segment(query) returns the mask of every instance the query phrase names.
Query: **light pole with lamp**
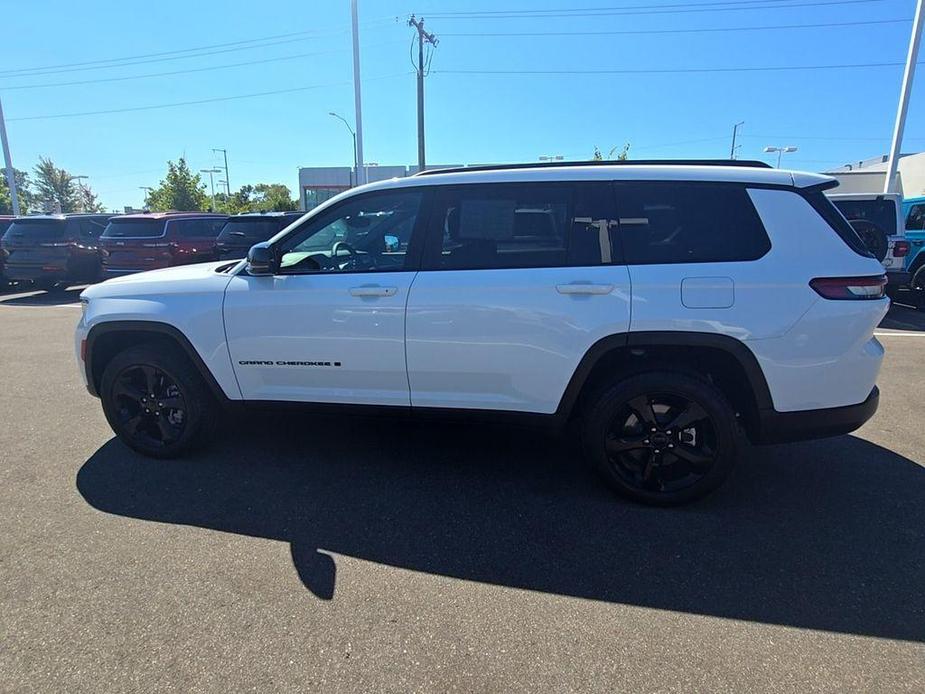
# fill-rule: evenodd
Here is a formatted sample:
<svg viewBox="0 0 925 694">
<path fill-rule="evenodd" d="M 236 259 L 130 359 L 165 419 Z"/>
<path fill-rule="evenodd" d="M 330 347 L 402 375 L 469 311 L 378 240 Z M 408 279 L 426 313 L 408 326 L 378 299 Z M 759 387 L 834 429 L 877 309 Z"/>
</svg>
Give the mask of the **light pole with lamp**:
<svg viewBox="0 0 925 694">
<path fill-rule="evenodd" d="M 228 171 L 228 165 L 227 150 L 222 148 L 213 148 L 211 153 L 219 152 L 223 152 L 224 162 L 225 184 L 227 194 L 230 198 L 230 182 L 229 184 L 230 177 Z"/>
<path fill-rule="evenodd" d="M 77 185 L 79 190 L 79 196 L 80 194 L 79 202 L 80 212 L 85 212 L 85 202 L 86 198 L 85 193 L 85 187 L 82 181 L 90 177 L 86 175 L 76 175 L 71 177 L 73 181 L 77 181 Z"/>
<path fill-rule="evenodd" d="M 774 146 L 766 146 L 763 151 L 767 153 L 778 153 L 777 164 L 777 168 L 780 168 L 782 154 L 794 152 L 799 149 L 795 146 L 776 147 Z"/>
<path fill-rule="evenodd" d="M 338 119 L 343 122 L 351 134 L 353 141 L 354 165 L 350 180 L 350 186 L 354 187 L 354 176 L 358 176 L 357 138 L 356 133 L 345 118 L 334 112 L 329 112 L 329 115 Z"/>
<path fill-rule="evenodd" d="M 208 173 L 210 178 L 211 195 L 212 203 L 212 207 L 211 211 L 214 212 L 216 211 L 215 198 L 214 185 L 214 181 L 213 174 L 218 173 L 222 171 L 221 169 L 211 168 L 213 169 L 201 169 L 199 173 Z"/>
</svg>

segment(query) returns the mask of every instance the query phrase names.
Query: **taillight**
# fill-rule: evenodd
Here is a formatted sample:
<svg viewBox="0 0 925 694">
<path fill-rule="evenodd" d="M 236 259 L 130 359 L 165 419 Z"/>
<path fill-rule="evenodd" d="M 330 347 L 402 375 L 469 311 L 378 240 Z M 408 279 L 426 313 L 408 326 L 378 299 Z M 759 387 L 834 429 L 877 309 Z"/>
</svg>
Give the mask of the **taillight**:
<svg viewBox="0 0 925 694">
<path fill-rule="evenodd" d="M 824 298 L 832 300 L 876 300 L 884 297 L 887 280 L 885 275 L 877 276 L 851 277 L 817 278 L 810 281 L 810 287 Z"/>
<path fill-rule="evenodd" d="M 902 240 L 904 241 L 895 241 L 893 248 L 893 256 L 896 258 L 901 258 L 906 256 L 910 250 L 910 246 L 909 242 Z"/>
</svg>

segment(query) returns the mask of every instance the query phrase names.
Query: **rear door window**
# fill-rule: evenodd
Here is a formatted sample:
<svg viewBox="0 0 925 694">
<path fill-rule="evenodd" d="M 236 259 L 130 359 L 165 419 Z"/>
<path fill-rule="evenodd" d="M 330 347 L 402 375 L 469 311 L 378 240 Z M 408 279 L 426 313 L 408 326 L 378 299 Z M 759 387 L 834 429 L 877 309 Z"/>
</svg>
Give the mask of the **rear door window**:
<svg viewBox="0 0 925 694">
<path fill-rule="evenodd" d="M 612 216 L 609 183 L 485 184 L 437 188 L 435 194 L 437 201 L 427 242 L 425 268 L 448 270 L 559 267 L 599 265 L 615 261 L 608 230 Z"/>
<path fill-rule="evenodd" d="M 905 221 L 905 229 L 911 231 L 925 231 L 925 204 L 915 204 L 910 209 Z"/>
<path fill-rule="evenodd" d="M 171 225 L 180 237 L 187 238 L 216 238 L 224 225 L 226 220 L 222 219 L 214 219 L 204 218 L 202 219 L 188 219 L 172 221 Z"/>
<path fill-rule="evenodd" d="M 103 238 L 152 238 L 162 236 L 164 233 L 165 223 L 163 219 L 112 219 L 106 227 L 102 235 Z"/>
<path fill-rule="evenodd" d="M 628 264 L 661 264 L 748 261 L 758 259 L 770 250 L 771 244 L 760 218 L 752 203 L 745 186 L 735 184 L 665 181 L 652 182 L 620 182 L 615 184 L 619 237 Z"/>
</svg>

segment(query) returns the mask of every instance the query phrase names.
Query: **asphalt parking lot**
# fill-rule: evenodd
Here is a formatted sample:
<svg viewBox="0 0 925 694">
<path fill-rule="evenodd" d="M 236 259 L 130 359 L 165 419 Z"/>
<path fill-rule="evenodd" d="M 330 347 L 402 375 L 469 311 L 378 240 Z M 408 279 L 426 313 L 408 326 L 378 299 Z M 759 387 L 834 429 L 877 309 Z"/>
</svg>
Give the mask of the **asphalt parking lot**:
<svg viewBox="0 0 925 694">
<path fill-rule="evenodd" d="M 72 351 L 72 330 L 79 314 L 73 293 L 0 294 L 0 595 L 0 687 L 4 691 L 513 691 L 924 691 L 925 673 L 925 313 L 894 306 L 879 332 L 888 352 L 881 378 L 881 407 L 876 417 L 853 436 L 751 450 L 728 485 L 706 500 L 678 509 L 651 509 L 613 498 L 578 464 L 571 443 L 527 430 L 386 420 L 280 417 L 227 422 L 215 447 L 188 460 L 157 462 L 140 458 L 114 440 L 96 401 L 81 387 Z"/>
</svg>

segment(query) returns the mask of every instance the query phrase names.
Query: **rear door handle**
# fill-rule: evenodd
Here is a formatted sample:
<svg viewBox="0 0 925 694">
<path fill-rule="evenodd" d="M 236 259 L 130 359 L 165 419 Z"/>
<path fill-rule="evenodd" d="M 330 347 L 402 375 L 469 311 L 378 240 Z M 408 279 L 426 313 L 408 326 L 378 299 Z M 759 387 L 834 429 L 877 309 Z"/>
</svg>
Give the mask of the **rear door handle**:
<svg viewBox="0 0 925 694">
<path fill-rule="evenodd" d="M 577 282 L 566 284 L 560 284 L 555 287 L 560 294 L 573 295 L 605 295 L 611 293 L 614 288 L 614 284 L 596 284 L 585 282 Z"/>
<path fill-rule="evenodd" d="M 388 287 L 376 285 L 364 285 L 350 288 L 350 295 L 358 297 L 389 297 L 394 296 L 397 292 L 397 287 Z"/>
</svg>

